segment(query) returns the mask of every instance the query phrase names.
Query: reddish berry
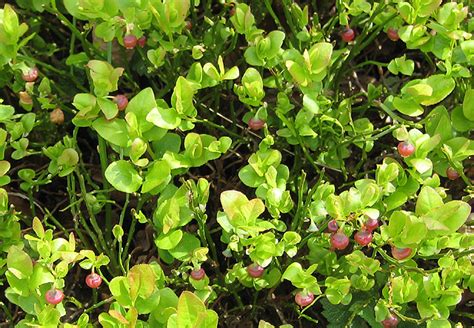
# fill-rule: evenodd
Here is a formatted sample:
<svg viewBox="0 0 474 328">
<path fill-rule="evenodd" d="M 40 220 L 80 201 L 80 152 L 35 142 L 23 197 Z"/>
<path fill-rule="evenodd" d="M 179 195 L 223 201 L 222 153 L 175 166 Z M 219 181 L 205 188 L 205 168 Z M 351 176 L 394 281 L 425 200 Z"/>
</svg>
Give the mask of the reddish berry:
<svg viewBox="0 0 474 328">
<path fill-rule="evenodd" d="M 247 271 L 250 277 L 251 276 L 253 278 L 258 278 L 262 276 L 264 272 L 265 269 L 261 266 L 257 264 L 252 264 L 247 267 Z"/>
<path fill-rule="evenodd" d="M 384 328 L 393 328 L 397 327 L 397 326 L 399 322 L 398 318 L 394 314 L 390 313 L 388 317 L 381 322 Z"/>
<path fill-rule="evenodd" d="M 64 293 L 60 290 L 55 289 L 51 289 L 46 292 L 45 297 L 47 303 L 54 305 L 61 303 L 64 298 Z"/>
<path fill-rule="evenodd" d="M 366 222 L 364 226 L 369 232 L 371 232 L 378 228 L 379 224 L 377 219 L 369 218 Z"/>
<path fill-rule="evenodd" d="M 230 17 L 231 16 L 234 16 L 236 12 L 236 11 L 235 7 L 232 7 L 229 12 Z"/>
<path fill-rule="evenodd" d="M 372 236 L 371 232 L 370 232 L 366 230 L 360 230 L 362 231 L 358 231 L 354 236 L 354 239 L 359 245 L 364 246 L 368 245 L 372 240 L 373 236 Z"/>
<path fill-rule="evenodd" d="M 19 93 L 20 103 L 27 105 L 29 105 L 33 104 L 33 101 L 31 97 L 28 93 L 29 92 L 24 91 L 20 91 Z"/>
<path fill-rule="evenodd" d="M 387 35 L 389 39 L 395 42 L 399 40 L 400 36 L 399 38 L 398 32 L 397 30 L 391 27 L 389 27 L 387 31 Z"/>
<path fill-rule="evenodd" d="M 330 232 L 335 232 L 337 231 L 339 227 L 337 221 L 333 219 L 334 220 L 332 220 L 328 222 L 328 226 L 327 227 Z"/>
<path fill-rule="evenodd" d="M 101 284 L 102 283 L 102 279 L 100 275 L 96 273 L 92 273 L 88 275 L 87 274 L 85 281 L 88 287 L 94 289 L 98 288 Z"/>
<path fill-rule="evenodd" d="M 398 260 L 402 260 L 410 256 L 412 252 L 412 249 L 410 248 L 399 248 L 394 246 L 393 245 L 391 249 L 392 255 L 392 257 Z"/>
<path fill-rule="evenodd" d="M 138 41 L 136 36 L 134 35 L 126 35 L 125 37 L 124 35 L 123 42 L 126 49 L 132 49 L 136 46 Z"/>
<path fill-rule="evenodd" d="M 121 94 L 114 96 L 114 102 L 116 103 L 119 110 L 119 111 L 123 111 L 128 105 L 128 99 L 125 95 Z"/>
<path fill-rule="evenodd" d="M 346 28 L 341 34 L 341 37 L 344 42 L 350 42 L 354 40 L 355 34 L 354 30 L 350 28 Z"/>
<path fill-rule="evenodd" d="M 34 82 L 38 78 L 39 70 L 35 67 L 31 67 L 28 72 L 22 74 L 22 79 L 26 82 Z"/>
<path fill-rule="evenodd" d="M 448 167 L 446 171 L 446 172 L 448 179 L 453 180 L 455 180 L 459 178 L 460 176 L 458 172 L 452 167 Z"/>
<path fill-rule="evenodd" d="M 51 123 L 58 125 L 60 125 L 64 123 L 64 115 L 63 111 L 59 108 L 55 108 L 50 114 L 50 119 Z"/>
<path fill-rule="evenodd" d="M 249 120 L 248 125 L 251 130 L 260 130 L 265 125 L 265 121 L 262 120 L 254 117 Z"/>
<path fill-rule="evenodd" d="M 141 48 L 145 47 L 147 39 L 145 36 L 140 37 L 137 41 L 137 43 Z"/>
<path fill-rule="evenodd" d="M 345 249 L 348 245 L 349 243 L 349 239 L 345 234 L 341 232 L 337 232 L 332 235 L 330 240 L 331 242 L 332 247 L 333 247 L 336 249 L 341 250 Z"/>
<path fill-rule="evenodd" d="M 205 276 L 206 274 L 204 269 L 202 268 L 201 268 L 197 270 L 192 270 L 190 274 L 191 278 L 194 280 L 202 280 Z"/>
<path fill-rule="evenodd" d="M 415 146 L 409 142 L 403 141 L 404 142 L 400 142 L 397 147 L 400 155 L 405 158 L 408 157 L 413 154 L 415 150 Z"/>
<path fill-rule="evenodd" d="M 191 30 L 193 26 L 192 22 L 188 20 L 185 22 L 185 27 L 187 30 Z"/>
<path fill-rule="evenodd" d="M 302 292 L 298 292 L 295 296 L 295 302 L 301 307 L 305 307 L 312 303 L 314 300 L 314 295 L 310 292 L 309 291 L 306 295 Z"/>
</svg>

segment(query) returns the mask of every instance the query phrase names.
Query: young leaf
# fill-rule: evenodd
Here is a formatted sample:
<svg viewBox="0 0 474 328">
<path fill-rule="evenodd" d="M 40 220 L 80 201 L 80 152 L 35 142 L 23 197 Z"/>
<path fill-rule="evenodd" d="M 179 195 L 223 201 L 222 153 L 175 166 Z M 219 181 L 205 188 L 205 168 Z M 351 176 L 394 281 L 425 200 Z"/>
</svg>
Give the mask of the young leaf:
<svg viewBox="0 0 474 328">
<path fill-rule="evenodd" d="M 105 172 L 105 176 L 111 185 L 118 190 L 123 192 L 130 193 L 134 192 L 138 190 L 142 183 L 142 178 L 139 174 L 134 168 L 132 164 L 124 160 L 120 160 L 111 163 L 107 168 Z"/>
</svg>

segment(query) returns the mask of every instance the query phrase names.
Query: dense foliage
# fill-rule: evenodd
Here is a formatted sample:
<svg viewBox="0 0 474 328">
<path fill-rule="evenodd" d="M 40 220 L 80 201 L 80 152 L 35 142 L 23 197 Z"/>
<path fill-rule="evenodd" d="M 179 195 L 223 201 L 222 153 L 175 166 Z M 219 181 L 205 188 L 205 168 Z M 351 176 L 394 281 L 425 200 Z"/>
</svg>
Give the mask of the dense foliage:
<svg viewBox="0 0 474 328">
<path fill-rule="evenodd" d="M 471 327 L 474 285 L 472 218 L 471 212 L 474 144 L 471 139 L 474 122 L 474 21 L 471 1 L 443 2 L 439 0 L 234 1 L 224 0 L 16 0 L 0 8 L 0 258 L 0 322 L 17 327 L 235 327 L 239 325 L 265 327 Z"/>
</svg>

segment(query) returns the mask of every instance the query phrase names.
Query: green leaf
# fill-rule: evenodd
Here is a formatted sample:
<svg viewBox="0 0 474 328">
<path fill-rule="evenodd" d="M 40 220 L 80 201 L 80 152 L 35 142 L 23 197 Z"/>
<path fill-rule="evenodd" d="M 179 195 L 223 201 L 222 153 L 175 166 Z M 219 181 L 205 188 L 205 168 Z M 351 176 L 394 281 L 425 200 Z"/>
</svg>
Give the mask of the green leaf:
<svg viewBox="0 0 474 328">
<path fill-rule="evenodd" d="M 1 160 L 0 163 L 0 177 L 2 177 L 9 171 L 10 167 L 11 167 L 9 162 L 7 161 Z"/>
<path fill-rule="evenodd" d="M 114 236 L 116 240 L 121 241 L 124 234 L 123 228 L 119 225 L 114 225 L 113 229 L 112 230 Z"/>
<path fill-rule="evenodd" d="M 397 190 L 398 191 L 393 192 L 391 195 L 384 199 L 387 208 L 386 209 L 387 211 L 391 211 L 398 208 L 404 204 L 408 199 L 407 195 L 403 192 L 401 192 Z"/>
<path fill-rule="evenodd" d="M 259 57 L 257 53 L 255 45 L 251 47 L 248 47 L 244 53 L 244 56 L 246 61 L 249 65 L 256 66 L 262 66 L 265 64 L 264 60 Z"/>
<path fill-rule="evenodd" d="M 424 111 L 423 107 L 418 104 L 412 97 L 408 96 L 403 96 L 402 98 L 396 97 L 393 98 L 393 106 L 399 111 L 404 114 L 409 116 L 414 117 L 421 115 Z"/>
<path fill-rule="evenodd" d="M 441 143 L 452 138 L 452 134 L 451 123 L 448 112 L 444 106 L 438 106 L 432 110 L 426 118 L 425 129 L 430 136 L 434 136 L 438 134 L 441 136 Z"/>
<path fill-rule="evenodd" d="M 194 294 L 185 290 L 180 296 L 178 302 L 177 310 L 176 327 L 183 328 L 194 328 L 201 327 L 212 328 L 217 327 L 217 319 L 216 321 L 217 314 L 213 311 L 207 310 L 204 304 L 201 299 Z"/>
<path fill-rule="evenodd" d="M 239 76 L 239 70 L 237 66 L 234 66 L 226 72 L 221 78 L 223 80 L 233 80 L 238 78 Z"/>
<path fill-rule="evenodd" d="M 0 30 L 0 41 L 6 45 L 13 45 L 17 43 L 21 35 L 25 33 L 27 28 L 26 24 L 19 25 L 18 17 L 16 13 L 13 8 L 9 4 L 5 4 L 5 5 L 2 11 Z"/>
<path fill-rule="evenodd" d="M 153 124 L 147 119 L 148 115 L 157 105 L 155 98 L 154 93 L 152 88 L 149 87 L 142 90 L 131 99 L 127 106 L 125 110 L 126 114 L 133 113 L 136 117 L 139 129 L 143 133 L 149 130 L 153 127 Z"/>
<path fill-rule="evenodd" d="M 221 193 L 220 200 L 225 213 L 228 215 L 231 220 L 237 215 L 243 215 L 248 222 L 253 221 L 260 215 L 265 211 L 265 207 L 263 203 L 260 199 L 256 198 L 249 201 L 247 197 L 242 193 L 238 191 L 233 190 L 229 190 Z"/>
<path fill-rule="evenodd" d="M 58 165 L 63 166 L 75 166 L 79 161 L 79 156 L 77 152 L 77 151 L 72 148 L 65 148 L 60 155 L 57 160 Z"/>
<path fill-rule="evenodd" d="M 318 74 L 322 72 L 329 66 L 331 59 L 333 48 L 332 44 L 326 42 L 316 43 L 316 44 L 312 46 L 308 53 L 309 53 L 309 61 L 311 66 L 310 70 L 312 74 Z"/>
<path fill-rule="evenodd" d="M 31 276 L 33 272 L 33 264 L 31 259 L 27 253 L 23 251 L 20 247 L 16 246 L 11 246 L 8 251 L 6 262 L 9 273 L 10 271 L 17 279 L 25 279 Z"/>
<path fill-rule="evenodd" d="M 111 280 L 109 285 L 109 289 L 117 302 L 121 305 L 123 306 L 127 306 L 127 307 L 132 305 L 132 300 L 130 296 L 130 287 L 129 280 L 125 277 L 116 277 Z"/>
<path fill-rule="evenodd" d="M 123 68 L 114 68 L 108 63 L 104 61 L 95 60 L 91 60 L 87 65 L 90 70 L 90 74 L 94 84 L 94 90 L 96 95 L 100 97 L 106 96 L 110 92 L 118 90 L 118 79 L 122 74 L 124 70 Z"/>
<path fill-rule="evenodd" d="M 391 285 L 393 296 L 393 301 L 399 303 L 407 303 L 414 300 L 418 294 L 418 286 L 414 280 L 409 277 L 405 276 L 399 276 L 391 279 Z"/>
<path fill-rule="evenodd" d="M 144 193 L 148 192 L 152 190 L 163 184 L 167 184 L 171 179 L 171 169 L 168 163 L 164 161 L 156 161 L 148 170 L 143 184 L 141 192 Z"/>
<path fill-rule="evenodd" d="M 420 174 L 423 174 L 429 172 L 432 168 L 433 166 L 431 160 L 427 158 L 422 159 L 416 158 L 412 159 L 411 158 L 410 162 Z"/>
<path fill-rule="evenodd" d="M 192 259 L 195 251 L 201 246 L 200 240 L 194 236 L 188 233 L 184 233 L 180 241 L 176 246 L 169 250 L 169 251 L 172 256 L 180 261 L 188 261 Z"/>
<path fill-rule="evenodd" d="M 253 188 L 257 188 L 259 186 L 265 181 L 265 178 L 258 175 L 252 167 L 251 165 L 246 165 L 239 171 L 238 175 L 240 179 L 245 185 Z"/>
<path fill-rule="evenodd" d="M 109 20 L 111 21 L 107 21 L 97 24 L 95 27 L 94 32 L 97 37 L 101 38 L 106 42 L 112 42 L 116 34 L 116 27 L 118 27 L 114 24 L 113 20 Z"/>
<path fill-rule="evenodd" d="M 461 132 L 466 132 L 470 130 L 474 130 L 474 121 L 472 121 L 468 119 L 464 116 L 463 109 L 461 106 L 456 106 L 452 112 L 451 111 L 451 116 L 452 124 L 453 128 Z"/>
<path fill-rule="evenodd" d="M 431 97 L 433 93 L 433 89 L 429 84 L 423 83 L 419 83 L 406 87 L 404 91 L 409 95 L 416 99 L 416 100 L 424 97 Z"/>
<path fill-rule="evenodd" d="M 194 83 L 181 76 L 177 80 L 175 86 L 171 99 L 172 106 L 180 115 L 184 115 L 190 117 L 195 117 L 197 113 L 196 109 L 193 103 L 193 97 L 197 89 L 197 85 Z"/>
<path fill-rule="evenodd" d="M 325 203 L 326 209 L 329 215 L 333 218 L 340 219 L 344 217 L 344 203 L 340 196 L 335 195 L 331 194 L 326 198 Z"/>
<path fill-rule="evenodd" d="M 127 126 L 126 122 L 122 119 L 115 119 L 111 121 L 107 121 L 104 117 L 100 117 L 93 122 L 92 126 L 97 132 L 100 136 L 112 144 L 121 147 L 127 147 L 129 142 L 129 138 L 128 133 Z"/>
<path fill-rule="evenodd" d="M 254 29 L 255 19 L 248 5 L 243 3 L 238 3 L 235 7 L 235 13 L 230 19 L 236 31 L 240 34 L 246 34 L 250 32 L 253 27 Z"/>
<path fill-rule="evenodd" d="M 272 58 L 276 56 L 280 50 L 282 45 L 285 38 L 285 33 L 281 31 L 275 30 L 276 31 L 271 31 L 267 36 L 268 39 L 270 39 L 270 47 L 266 53 L 266 57 L 271 59 Z"/>
<path fill-rule="evenodd" d="M 450 233 L 457 231 L 465 222 L 471 212 L 471 207 L 466 203 L 458 200 L 454 200 L 447 203 L 437 208 L 433 208 L 427 213 L 423 217 L 429 229 L 435 231 L 439 231 L 443 234 L 443 229 L 439 227 L 446 227 Z"/>
<path fill-rule="evenodd" d="M 181 119 L 175 109 L 171 108 L 168 109 L 159 107 L 155 107 L 147 114 L 146 119 L 148 121 L 159 127 L 169 130 L 177 128 L 181 123 Z"/>
<path fill-rule="evenodd" d="M 0 122 L 6 121 L 7 120 L 11 118 L 15 112 L 15 110 L 12 106 L 8 105 L 4 105 L 0 104 Z"/>
<path fill-rule="evenodd" d="M 292 262 L 287 268 L 283 274 L 281 278 L 283 280 L 287 280 L 291 282 L 294 287 L 300 288 L 304 288 L 310 291 L 315 294 L 320 294 L 321 292 L 319 285 L 316 278 L 312 274 L 318 265 L 312 265 L 306 270 L 303 269 L 301 265 L 297 262 Z"/>
<path fill-rule="evenodd" d="M 349 302 L 351 297 L 350 290 L 351 284 L 350 280 L 346 277 L 341 279 L 339 279 L 332 277 L 328 277 L 325 282 L 326 288 L 325 294 L 329 302 L 333 304 L 340 304 L 338 303 L 349 304 L 346 302 L 346 298 L 349 297 Z"/>
<path fill-rule="evenodd" d="M 38 320 L 42 327 L 48 327 L 59 326 L 60 322 L 60 319 L 61 315 L 58 309 L 50 307 L 45 307 L 38 315 Z"/>
<path fill-rule="evenodd" d="M 390 61 L 388 68 L 391 73 L 396 75 L 399 73 L 410 76 L 413 74 L 414 70 L 414 61 L 410 59 L 406 60 L 406 55 L 404 55 L 404 56 L 396 58 Z"/>
<path fill-rule="evenodd" d="M 426 79 L 419 80 L 415 80 L 411 81 L 404 86 L 401 91 L 405 95 L 409 94 L 412 95 L 416 102 L 422 105 L 427 106 L 437 104 L 449 95 L 453 91 L 455 86 L 455 80 L 451 77 L 440 74 L 436 75 L 433 75 Z"/>
<path fill-rule="evenodd" d="M 296 62 L 289 60 L 285 61 L 285 65 L 293 78 L 298 84 L 304 87 L 305 87 L 309 84 L 310 80 L 309 76 L 308 75 L 302 66 Z"/>
<path fill-rule="evenodd" d="M 105 176 L 111 185 L 118 190 L 123 192 L 130 193 L 134 192 L 138 190 L 142 183 L 142 179 L 138 172 L 135 169 L 132 164 L 124 160 L 120 160 L 111 163 L 107 168 L 105 172 Z"/>
<path fill-rule="evenodd" d="M 389 220 L 389 223 L 387 231 L 390 236 L 395 237 L 399 235 L 403 230 L 406 222 L 407 220 L 408 214 L 405 213 L 400 211 L 395 211 L 397 212 L 393 212 Z"/>
<path fill-rule="evenodd" d="M 98 98 L 97 101 L 99 107 L 104 114 L 107 120 L 110 120 L 116 117 L 118 113 L 118 108 L 116 104 L 110 100 L 106 98 Z"/>
<path fill-rule="evenodd" d="M 436 191 L 433 187 L 424 186 L 418 196 L 415 213 L 418 215 L 423 215 L 429 212 L 431 209 L 439 207 L 443 205 L 443 201 L 440 195 Z"/>
<path fill-rule="evenodd" d="M 67 57 L 66 61 L 66 65 L 71 66 L 78 66 L 83 65 L 88 62 L 88 57 L 86 53 L 84 52 L 79 52 L 81 53 L 72 54 Z"/>
<path fill-rule="evenodd" d="M 220 75 L 216 67 L 211 63 L 207 63 L 203 66 L 203 70 L 205 74 L 206 74 L 212 79 L 216 81 L 220 81 Z"/>
<path fill-rule="evenodd" d="M 170 250 L 177 246 L 178 244 L 181 240 L 183 236 L 183 232 L 182 231 L 178 229 L 167 234 L 161 234 L 155 239 L 155 243 L 158 248 L 166 250 Z"/>
<path fill-rule="evenodd" d="M 463 104 L 463 113 L 465 117 L 471 121 L 474 121 L 474 89 L 468 89 L 465 94 Z"/>
<path fill-rule="evenodd" d="M 130 285 L 130 295 L 133 301 L 139 296 L 146 299 L 152 295 L 155 288 L 155 280 L 156 276 L 152 268 L 149 264 L 138 264 L 131 268 L 127 275 Z"/>
</svg>

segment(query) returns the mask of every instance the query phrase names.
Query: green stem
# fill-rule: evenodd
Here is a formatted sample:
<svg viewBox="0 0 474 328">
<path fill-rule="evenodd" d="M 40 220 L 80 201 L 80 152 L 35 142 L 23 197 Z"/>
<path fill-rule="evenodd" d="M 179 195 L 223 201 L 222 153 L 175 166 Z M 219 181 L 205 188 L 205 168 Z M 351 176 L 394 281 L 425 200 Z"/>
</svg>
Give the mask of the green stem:
<svg viewBox="0 0 474 328">
<path fill-rule="evenodd" d="M 391 15 L 391 16 L 373 30 L 370 36 L 368 36 L 369 32 L 369 27 L 377 15 L 382 11 L 383 11 L 386 5 L 382 5 L 374 11 L 362 32 L 357 38 L 357 41 L 365 40 L 362 42 L 357 42 L 351 50 L 348 56 L 344 60 L 340 66 L 336 65 L 342 60 L 342 56 L 338 57 L 335 64 L 331 66 L 338 69 L 332 81 L 332 87 L 336 92 L 337 97 L 339 93 L 339 82 L 341 78 L 345 72 L 345 68 L 348 63 L 354 58 L 364 49 L 376 38 L 379 33 L 389 21 L 396 17 L 396 14 Z"/>
<path fill-rule="evenodd" d="M 82 34 L 73 23 L 72 23 L 57 9 L 56 0 L 51 0 L 51 5 L 54 10 L 54 12 L 48 11 L 51 13 L 57 15 L 62 22 L 63 23 L 70 29 L 73 34 L 74 35 L 80 40 L 84 50 L 86 54 L 90 59 L 91 57 L 91 53 L 89 48 L 90 44 L 87 41 Z"/>
<path fill-rule="evenodd" d="M 126 275 L 126 271 L 123 264 L 123 258 L 122 260 L 123 252 L 123 247 L 122 240 L 121 240 L 117 243 L 119 244 L 118 247 L 119 251 L 118 252 L 118 258 L 119 266 L 121 270 L 123 275 Z"/>
<path fill-rule="evenodd" d="M 28 191 L 28 195 L 30 210 L 32 214 L 33 217 L 36 217 L 36 207 L 34 203 L 33 191 L 32 188 L 29 188 Z"/>
<path fill-rule="evenodd" d="M 75 47 L 76 35 L 74 34 L 72 34 L 70 42 L 69 52 L 69 56 L 73 55 L 75 52 Z M 70 74 L 73 75 L 74 73 L 74 65 L 71 65 L 70 68 Z M 72 22 L 73 26 L 76 26 L 76 19 L 77 18 L 73 17 L 73 21 Z"/>
<path fill-rule="evenodd" d="M 73 174 L 67 176 L 67 189 L 69 196 L 70 203 L 76 205 L 71 207 L 71 211 L 74 217 L 78 217 L 82 225 L 86 231 L 88 235 L 93 241 L 95 246 L 101 252 L 105 251 L 101 247 L 97 240 L 96 235 L 92 232 L 83 215 L 82 214 L 79 203 L 76 198 L 75 189 L 75 180 Z M 80 231 L 78 224 L 76 226 L 76 231 L 81 239 L 86 243 L 85 238 Z M 77 219 L 74 220 L 77 222 Z"/>
<path fill-rule="evenodd" d="M 224 132 L 236 138 L 244 140 L 244 138 L 240 135 L 234 132 L 229 130 L 222 126 L 206 119 L 196 119 L 192 122 L 196 123 L 200 123 L 206 125 L 210 127 L 215 128 Z"/>
<path fill-rule="evenodd" d="M 390 257 L 386 252 L 379 247 L 375 247 L 375 250 L 388 262 L 404 270 L 409 271 L 417 272 L 425 276 L 429 274 L 429 273 L 438 272 L 440 271 L 440 268 L 433 269 L 429 270 L 424 270 L 417 267 L 413 267 L 407 266 Z"/>
<path fill-rule="evenodd" d="M 45 207 L 44 209 L 46 213 L 45 218 L 45 220 L 51 219 L 49 220 L 53 221 L 54 225 L 62 230 L 66 237 L 68 236 L 68 232 L 66 228 L 55 218 L 49 210 Z"/>
<path fill-rule="evenodd" d="M 276 24 L 280 30 L 284 31 L 284 29 L 279 19 L 275 13 L 273 9 L 269 0 L 264 0 L 265 6 L 269 13 L 272 17 Z"/>
<path fill-rule="evenodd" d="M 12 321 L 13 319 L 12 313 L 10 311 L 6 305 L 2 302 L 0 302 L 0 306 L 4 311 L 5 315 L 7 316 L 8 320 L 6 323 L 8 323 L 8 321 Z"/>
<path fill-rule="evenodd" d="M 137 221 L 137 219 L 133 217 L 131 223 L 127 237 L 127 240 L 124 248 L 122 257 L 122 261 L 125 261 L 125 257 L 127 256 L 130 245 L 134 234 Z M 136 210 L 138 212 L 140 211 L 142 207 L 150 197 L 147 193 L 146 195 L 142 195 L 138 202 Z"/>
<path fill-rule="evenodd" d="M 391 311 L 404 321 L 416 323 L 417 325 L 421 325 L 425 322 L 432 319 L 434 317 L 430 317 L 422 319 L 417 319 L 405 316 L 395 309 L 392 308 Z"/>
<path fill-rule="evenodd" d="M 123 224 L 124 218 L 125 217 L 125 213 L 129 203 L 130 194 L 128 193 L 126 193 L 125 200 L 121 213 L 119 219 L 119 224 L 122 228 Z"/>
<path fill-rule="evenodd" d="M 396 124 L 392 125 L 388 125 L 378 130 L 380 132 L 368 138 L 364 137 L 372 134 L 377 131 L 366 132 L 359 134 L 358 134 L 347 140 L 341 143 L 341 145 L 343 145 L 353 143 L 360 141 L 360 142 L 365 141 L 375 141 L 382 137 L 382 136 L 386 135 L 399 128 L 401 124 Z M 360 140 L 357 139 L 362 139 Z"/>
<path fill-rule="evenodd" d="M 299 49 L 299 43 L 296 38 L 297 32 L 295 28 L 295 25 L 293 21 L 293 17 L 289 11 L 290 6 L 291 8 L 291 2 L 287 0 L 283 0 L 283 7 L 285 18 L 289 27 L 290 27 L 293 46 L 298 49 Z"/>
<path fill-rule="evenodd" d="M 389 65 L 386 63 L 380 62 L 372 60 L 368 60 L 359 64 L 354 67 L 355 69 L 363 67 L 369 65 L 374 65 L 382 67 L 386 67 Z"/>
<path fill-rule="evenodd" d="M 294 128 L 293 125 L 284 115 L 277 113 L 277 115 L 280 119 L 288 128 L 291 132 L 297 139 L 300 146 L 301 147 L 306 159 L 307 159 L 319 175 L 320 173 L 321 175 L 321 171 L 320 166 L 325 167 L 332 170 L 340 172 L 340 170 L 332 168 L 317 162 L 311 156 L 299 134 Z"/>
<path fill-rule="evenodd" d="M 116 267 L 116 261 L 114 256 L 104 238 L 104 235 L 98 224 L 90 204 L 86 200 L 85 202 L 87 191 L 85 185 L 83 176 L 81 175 L 79 171 L 76 171 L 76 175 L 78 176 L 81 193 L 82 197 L 84 201 L 89 214 L 90 221 L 98 237 L 98 240 L 103 249 L 105 253 L 109 256 L 113 266 Z"/>
<path fill-rule="evenodd" d="M 396 114 L 389 108 L 384 104 L 381 102 L 375 102 L 376 105 L 386 113 L 386 114 L 392 118 L 392 120 L 397 121 L 406 125 L 413 126 L 415 123 L 404 119 L 398 115 Z"/>
<path fill-rule="evenodd" d="M 93 304 L 97 304 L 98 300 L 98 294 L 97 289 L 94 288 L 92 292 L 93 292 L 92 299 L 93 297 Z"/>
<path fill-rule="evenodd" d="M 455 315 L 469 318 L 472 320 L 474 320 L 474 314 L 472 313 L 457 311 L 452 311 L 451 313 Z"/>
<path fill-rule="evenodd" d="M 292 221 L 291 228 L 291 230 L 295 231 L 300 229 L 300 217 L 302 217 L 302 212 L 304 211 L 303 206 L 303 199 L 304 185 L 306 181 L 306 174 L 303 170 L 302 173 L 300 177 L 300 184 L 298 187 L 298 193 L 297 191 L 298 197 L 298 203 L 296 213 Z"/>
<path fill-rule="evenodd" d="M 114 297 L 110 297 L 106 299 L 94 304 L 94 305 L 85 310 L 84 313 L 89 313 L 96 309 L 101 307 L 106 304 L 111 303 L 114 299 Z"/>
<path fill-rule="evenodd" d="M 101 167 L 103 182 L 103 189 L 107 191 L 104 193 L 107 200 L 111 199 L 110 198 L 110 193 L 106 190 L 110 190 L 110 185 L 105 175 L 105 171 L 108 165 L 107 160 L 108 159 L 107 154 L 107 147 L 105 139 L 98 135 L 99 145 L 99 158 Z M 112 239 L 112 209 L 111 204 L 107 202 L 105 205 L 105 232 L 106 240 L 110 243 Z"/>
</svg>

